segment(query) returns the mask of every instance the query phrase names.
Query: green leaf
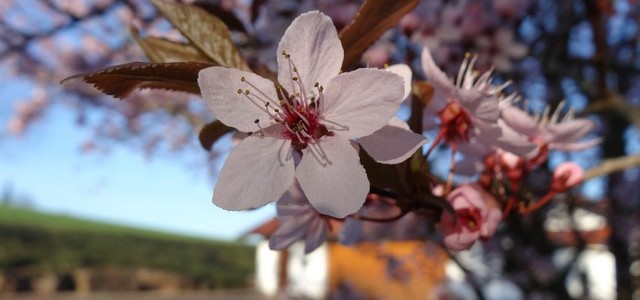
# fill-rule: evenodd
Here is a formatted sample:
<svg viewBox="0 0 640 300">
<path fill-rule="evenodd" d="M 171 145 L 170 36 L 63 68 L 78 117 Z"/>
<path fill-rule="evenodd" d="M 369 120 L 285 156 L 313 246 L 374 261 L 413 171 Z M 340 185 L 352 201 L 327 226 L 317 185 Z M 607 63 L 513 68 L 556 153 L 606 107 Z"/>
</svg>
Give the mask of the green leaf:
<svg viewBox="0 0 640 300">
<path fill-rule="evenodd" d="M 131 33 L 134 39 L 142 49 L 149 60 L 156 63 L 183 62 L 199 62 L 212 63 L 213 61 L 197 48 L 189 44 L 172 41 L 156 37 L 141 37 L 138 30 L 132 27 L 131 29 Z"/>
<path fill-rule="evenodd" d="M 357 65 L 363 53 L 381 36 L 389 29 L 396 25 L 403 16 L 415 8 L 418 4 L 420 0 L 365 0 L 361 6 L 354 20 L 341 31 L 340 36 L 345 53 L 342 69 L 346 71 L 350 70 Z"/>
<path fill-rule="evenodd" d="M 216 141 L 225 134 L 230 132 L 234 130 L 233 128 L 225 125 L 219 121 L 215 121 L 205 125 L 200 131 L 199 134 L 199 140 L 203 148 L 210 151 Z"/>
<path fill-rule="evenodd" d="M 152 2 L 165 17 L 188 39 L 199 49 L 216 63 L 222 66 L 235 68 L 248 71 L 250 70 L 241 54 L 232 42 L 230 33 L 224 22 L 199 7 L 175 3 L 163 0 L 153 0 Z"/>
<path fill-rule="evenodd" d="M 197 81 L 199 71 L 213 65 L 206 63 L 187 62 L 173 63 L 156 63 L 135 62 L 114 66 L 91 73 L 75 75 L 65 79 L 61 83 L 75 79 L 81 79 L 85 82 L 91 84 L 105 94 L 113 96 L 117 98 L 123 98 L 136 89 L 144 89 L 144 88 L 169 90 L 186 92 L 200 95 L 200 90 Z"/>
</svg>

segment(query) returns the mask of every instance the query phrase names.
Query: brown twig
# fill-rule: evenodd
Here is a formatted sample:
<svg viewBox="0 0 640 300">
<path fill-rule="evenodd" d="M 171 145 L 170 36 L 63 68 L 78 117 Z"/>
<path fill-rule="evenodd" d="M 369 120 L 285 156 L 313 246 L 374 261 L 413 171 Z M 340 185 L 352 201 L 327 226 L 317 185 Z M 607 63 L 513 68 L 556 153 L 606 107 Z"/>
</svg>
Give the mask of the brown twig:
<svg viewBox="0 0 640 300">
<path fill-rule="evenodd" d="M 617 172 L 633 167 L 640 167 L 640 154 L 626 156 L 604 160 L 600 165 L 589 170 L 585 172 L 584 179 L 585 180 L 600 176 L 607 175 L 611 173 Z"/>
</svg>

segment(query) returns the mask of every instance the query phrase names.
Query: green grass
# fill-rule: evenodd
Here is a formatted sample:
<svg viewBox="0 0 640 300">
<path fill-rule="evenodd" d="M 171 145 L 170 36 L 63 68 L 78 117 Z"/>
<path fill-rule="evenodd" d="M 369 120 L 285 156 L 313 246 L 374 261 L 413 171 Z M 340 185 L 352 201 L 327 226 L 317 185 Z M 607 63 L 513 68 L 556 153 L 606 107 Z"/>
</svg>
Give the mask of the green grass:
<svg viewBox="0 0 640 300">
<path fill-rule="evenodd" d="M 219 244 L 223 242 L 201 238 L 145 229 L 124 226 L 89 220 L 64 215 L 39 212 L 31 209 L 9 206 L 0 204 L 0 225 L 21 226 L 36 228 L 43 228 L 49 230 L 60 232 L 111 234 L 122 234 L 142 237 L 175 241 L 198 242 L 214 244 Z"/>
<path fill-rule="evenodd" d="M 115 267 L 129 269 L 141 267 L 160 269 L 182 274 L 193 280 L 201 287 L 242 287 L 253 270 L 254 264 L 253 248 L 242 244 L 218 241 L 96 222 L 60 215 L 48 214 L 21 208 L 0 205 L 0 270 L 10 272 L 27 268 L 44 272 L 68 273 L 79 267 Z"/>
</svg>

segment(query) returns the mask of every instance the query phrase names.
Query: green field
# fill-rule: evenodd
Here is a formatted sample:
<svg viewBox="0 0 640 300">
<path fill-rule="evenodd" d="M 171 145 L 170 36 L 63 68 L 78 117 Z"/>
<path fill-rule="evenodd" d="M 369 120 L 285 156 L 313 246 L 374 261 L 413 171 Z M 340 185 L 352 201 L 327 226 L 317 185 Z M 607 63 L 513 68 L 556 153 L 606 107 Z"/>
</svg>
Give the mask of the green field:
<svg viewBox="0 0 640 300">
<path fill-rule="evenodd" d="M 0 270 L 7 274 L 15 271 L 27 269 L 37 272 L 53 272 L 59 274 L 69 273 L 78 268 L 98 268 L 109 267 L 132 270 L 141 267 L 164 270 L 191 278 L 199 287 L 214 288 L 245 287 L 248 279 L 254 268 L 254 251 L 252 247 L 237 243 L 217 241 L 96 222 L 61 215 L 47 214 L 27 209 L 0 205 Z"/>
</svg>

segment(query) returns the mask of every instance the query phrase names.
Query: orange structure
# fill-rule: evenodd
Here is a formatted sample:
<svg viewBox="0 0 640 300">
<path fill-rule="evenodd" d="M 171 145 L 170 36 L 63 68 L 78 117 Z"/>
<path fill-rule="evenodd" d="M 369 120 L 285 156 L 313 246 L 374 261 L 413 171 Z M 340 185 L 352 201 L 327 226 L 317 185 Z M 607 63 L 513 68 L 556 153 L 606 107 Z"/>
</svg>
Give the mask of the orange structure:
<svg viewBox="0 0 640 300">
<path fill-rule="evenodd" d="M 435 243 L 415 240 L 401 241 L 363 242 L 353 246 L 345 246 L 336 242 L 334 237 L 322 247 L 307 256 L 296 254 L 295 244 L 290 250 L 265 256 L 257 255 L 257 268 L 272 268 L 272 278 L 267 279 L 278 289 L 277 293 L 303 293 L 295 295 L 318 299 L 326 298 L 343 288 L 347 287 L 367 299 L 427 299 L 433 289 L 445 279 L 445 266 L 448 260 L 446 252 Z M 326 283 L 325 292 L 304 294 L 304 289 L 296 288 L 290 285 L 298 285 L 310 274 L 316 277 L 308 279 L 315 283 Z M 277 228 L 277 221 L 273 219 L 246 234 L 256 234 L 268 238 Z M 312 266 L 326 269 L 302 272 L 300 266 Z M 265 270 L 256 270 L 263 275 Z M 327 276 L 327 278 L 315 278 L 318 276 Z"/>
</svg>

